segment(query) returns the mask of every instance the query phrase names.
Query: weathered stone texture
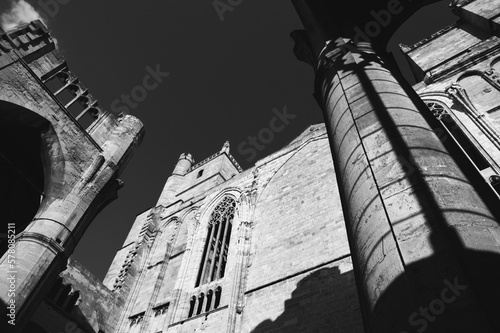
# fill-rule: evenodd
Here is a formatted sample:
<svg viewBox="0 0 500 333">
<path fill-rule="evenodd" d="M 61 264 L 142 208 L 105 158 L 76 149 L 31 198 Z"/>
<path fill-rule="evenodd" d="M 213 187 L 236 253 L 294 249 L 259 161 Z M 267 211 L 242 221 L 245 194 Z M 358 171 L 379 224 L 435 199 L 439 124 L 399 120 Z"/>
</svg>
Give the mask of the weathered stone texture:
<svg viewBox="0 0 500 333">
<path fill-rule="evenodd" d="M 124 115 L 117 118 L 99 107 L 96 101 L 69 70 L 64 59 L 55 48 L 54 42 L 41 22 L 36 21 L 0 35 L 1 50 L 0 55 L 0 119 L 5 120 L 4 126 L 11 123 L 36 128 L 42 140 L 41 154 L 45 172 L 43 199 L 32 221 L 18 230 L 16 250 L 23 255 L 18 257 L 17 264 L 19 273 L 16 277 L 18 292 L 15 297 L 19 325 L 15 328 L 20 329 L 27 323 L 58 275 L 65 267 L 67 258 L 72 252 L 95 215 L 117 196 L 117 191 L 122 185 L 118 177 L 144 135 L 142 124 L 136 117 Z M 57 92 L 49 89 L 48 82 L 54 76 L 67 78 L 60 83 L 65 90 L 72 84 L 69 93 L 73 100 L 63 104 Z M 86 127 L 76 119 L 80 116 L 69 113 L 71 103 L 78 103 L 79 98 L 87 100 L 81 115 L 92 112 L 92 122 Z M 1 260 L 2 274 L 0 285 L 1 299 L 5 301 L 7 286 L 3 275 L 7 272 L 8 264 L 4 255 Z"/>
<path fill-rule="evenodd" d="M 259 177 L 266 178 L 269 174 L 272 178 L 263 185 L 263 190 L 258 196 L 255 209 L 254 221 L 255 225 L 252 237 L 255 239 L 253 256 L 249 273 L 247 289 L 253 289 L 287 276 L 325 263 L 349 253 L 338 192 L 336 192 L 333 163 L 327 154 L 320 159 L 321 152 L 327 152 L 329 147 L 325 136 L 309 143 L 297 151 L 293 151 L 279 159 L 280 167 L 272 164 L 259 166 Z"/>
<path fill-rule="evenodd" d="M 439 65 L 444 61 L 456 56 L 469 48 L 486 39 L 491 36 L 486 32 L 482 31 L 467 23 L 464 23 L 456 27 L 452 28 L 445 32 L 437 38 L 428 40 L 415 50 L 410 51 L 408 54 L 415 63 L 425 71 L 426 71 Z"/>
<path fill-rule="evenodd" d="M 142 325 L 143 329 L 177 332 L 190 332 L 200 329 L 210 332 L 241 330 L 244 324 L 246 332 L 257 328 L 263 319 L 258 315 L 272 299 L 277 304 L 281 302 L 281 307 L 269 308 L 268 314 L 273 313 L 278 316 L 295 285 L 308 276 L 319 276 L 308 280 L 307 287 L 322 295 L 316 304 L 308 303 L 312 320 L 325 331 L 332 325 L 341 331 L 358 332 L 360 324 L 354 279 L 340 201 L 324 125 L 314 125 L 286 147 L 258 162 L 255 167 L 240 173 L 229 153 L 216 154 L 200 165 L 192 167 L 174 183 L 179 193 L 176 197 L 162 195 L 164 199 L 170 197 L 171 202 L 159 201 L 164 207 L 153 209 L 160 212 L 156 235 L 142 260 L 147 262 L 137 276 L 127 277 L 133 285 L 121 318 L 120 331 L 129 330 L 130 318 L 145 312 L 144 323 L 132 325 L 129 332 L 134 332 Z M 210 217 L 215 206 L 225 195 L 234 196 L 238 202 L 233 222 L 224 278 L 198 286 L 196 282 L 204 249 Z M 106 280 L 115 275 L 119 266 L 123 264 L 123 252 L 140 237 L 142 227 L 150 217 L 152 210 L 140 215 L 112 265 Z M 201 314 L 188 317 L 190 298 L 218 290 L 222 290 L 218 308 L 214 309 L 214 299 L 208 313 L 205 302 Z M 170 302 L 168 312 L 159 316 L 149 315 L 150 308 L 159 306 Z M 298 320 L 289 323 L 290 327 L 300 331 L 306 320 L 301 310 Z M 230 178 L 219 185 L 205 181 L 216 177 Z M 173 223 L 166 223 L 179 218 L 182 226 L 176 229 Z M 335 287 L 319 292 L 332 280 Z M 153 294 L 154 284 L 162 286 Z M 349 305 L 343 310 L 339 310 L 346 301 Z M 200 169 L 204 170 L 202 177 L 198 177 Z M 250 307 L 245 306 L 248 300 L 252 302 Z"/>
</svg>

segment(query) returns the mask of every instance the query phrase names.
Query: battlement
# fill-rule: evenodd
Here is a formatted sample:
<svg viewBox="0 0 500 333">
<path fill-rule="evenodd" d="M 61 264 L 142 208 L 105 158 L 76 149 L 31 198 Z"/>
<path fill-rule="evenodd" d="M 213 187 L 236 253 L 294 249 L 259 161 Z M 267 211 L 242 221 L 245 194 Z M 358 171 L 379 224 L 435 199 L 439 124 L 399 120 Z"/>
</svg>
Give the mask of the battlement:
<svg viewBox="0 0 500 333">
<path fill-rule="evenodd" d="M 103 109 L 85 86 L 81 83 L 79 78 L 70 70 L 64 57 L 58 52 L 55 41 L 41 21 L 37 20 L 24 25 L 19 26 L 0 35 L 0 69 L 15 63 L 20 64 L 39 84 L 71 121 L 75 123 L 99 151 L 101 144 L 105 141 L 111 127 L 115 125 L 121 116 L 117 117 Z M 62 116 L 54 115 L 59 120 Z"/>
<path fill-rule="evenodd" d="M 40 56 L 40 52 L 47 53 L 56 48 L 55 40 L 51 37 L 49 32 L 45 26 L 41 21 L 37 20 L 24 25 L 19 26 L 12 30 L 6 32 L 0 33 L 0 66 L 3 67 L 9 59 L 4 59 L 5 54 L 6 55 L 16 54 L 15 58 L 33 55 L 29 58 L 35 58 Z M 25 59 L 29 63 L 32 59 Z"/>
</svg>

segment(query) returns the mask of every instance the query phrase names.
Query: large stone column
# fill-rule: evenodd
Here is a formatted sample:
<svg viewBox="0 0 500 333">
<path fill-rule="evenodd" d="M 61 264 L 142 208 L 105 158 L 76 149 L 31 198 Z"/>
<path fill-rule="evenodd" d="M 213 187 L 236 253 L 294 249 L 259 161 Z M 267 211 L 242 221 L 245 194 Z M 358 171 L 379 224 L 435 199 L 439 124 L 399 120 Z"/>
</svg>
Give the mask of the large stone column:
<svg viewBox="0 0 500 333">
<path fill-rule="evenodd" d="M 327 43 L 318 58 L 316 73 L 316 96 L 323 110 L 328 130 L 359 288 L 366 332 L 497 332 L 499 328 L 493 324 L 492 307 L 499 313 L 499 306 L 490 301 L 481 286 L 475 262 L 491 255 L 497 261 L 500 254 L 498 224 L 493 214 L 424 117 L 424 103 L 420 104 L 402 88 L 383 62 L 367 44 L 354 45 L 351 41 L 341 38 Z M 498 288 L 491 283 L 489 291 L 498 296 Z"/>
</svg>

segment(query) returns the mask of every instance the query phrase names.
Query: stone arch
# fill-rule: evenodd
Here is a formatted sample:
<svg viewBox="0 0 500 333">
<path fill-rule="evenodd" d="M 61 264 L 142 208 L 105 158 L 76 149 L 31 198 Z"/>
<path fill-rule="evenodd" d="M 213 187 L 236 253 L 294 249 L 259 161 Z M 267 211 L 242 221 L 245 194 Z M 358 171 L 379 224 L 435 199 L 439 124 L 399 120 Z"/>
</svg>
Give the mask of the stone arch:
<svg viewBox="0 0 500 333">
<path fill-rule="evenodd" d="M 493 58 L 491 62 L 490 63 L 489 67 L 495 70 L 495 71 L 500 73 L 500 56 L 496 56 L 498 57 Z"/>
<path fill-rule="evenodd" d="M 370 22 L 378 22 L 373 13 L 379 13 L 388 9 L 392 5 L 395 9 L 388 22 L 384 22 L 383 26 L 379 33 L 375 36 L 371 37 L 371 40 L 379 50 L 384 50 L 387 43 L 392 36 L 400 27 L 405 22 L 418 11 L 426 6 L 440 2 L 440 0 L 418 0 L 399 2 L 401 1 L 373 0 L 359 0 L 355 1 L 343 2 L 341 11 L 337 2 L 332 1 L 312 2 L 308 5 L 310 9 L 314 13 L 319 24 L 326 28 L 325 35 L 328 39 L 335 39 L 341 36 L 349 38 L 353 38 L 359 30 L 363 31 Z M 293 2 L 301 3 L 297 0 Z"/>
<path fill-rule="evenodd" d="M 165 222 L 163 222 L 159 228 L 159 230 L 163 230 L 169 225 L 172 223 L 176 223 L 176 224 L 180 222 L 179 216 L 178 218 L 176 215 L 165 220 Z"/>
<path fill-rule="evenodd" d="M 449 15 L 440 18 L 432 17 L 429 19 L 426 18 L 438 12 L 434 9 L 439 6 L 447 6 L 442 1 L 440 2 L 432 3 L 422 6 L 407 16 L 407 18 L 398 25 L 400 26 L 395 26 L 391 34 L 386 38 L 384 51 L 386 50 L 389 55 L 388 58 L 394 61 L 394 65 L 398 67 L 409 83 L 413 84 L 423 79 L 422 73 L 416 68 L 412 61 L 408 61 L 407 56 L 401 51 L 401 47 L 406 50 L 406 44 L 411 45 L 424 41 L 432 35 L 445 28 L 445 26 L 452 23 L 452 18 L 459 19 L 450 11 Z M 408 35 L 414 35 L 407 33 L 417 31 L 421 36 L 414 36 L 412 40 L 408 40 Z M 424 15 L 427 20 L 433 20 L 423 27 L 421 23 Z M 419 26 L 417 30 L 413 29 L 415 26 Z"/>
<path fill-rule="evenodd" d="M 2 198 L 2 202 L 5 206 L 2 210 L 5 215 L 4 223 L 16 223 L 16 235 L 24 230 L 38 213 L 42 211 L 49 198 L 54 197 L 58 191 L 58 184 L 62 184 L 64 180 L 64 159 L 59 139 L 50 122 L 39 114 L 20 105 L 0 100 L 0 123 L 2 127 L 0 137 L 0 166 L 2 170 Z M 6 225 L 3 230 L 8 230 Z"/>
<path fill-rule="evenodd" d="M 238 202 L 241 195 L 241 190 L 235 187 L 231 187 L 222 190 L 217 194 L 213 197 L 209 199 L 211 200 L 200 210 L 199 214 L 200 212 L 199 220 L 202 225 L 206 226 L 206 222 L 210 219 L 210 215 L 213 210 L 225 196 L 230 196 Z"/>
<path fill-rule="evenodd" d="M 197 228 L 198 222 L 196 218 L 198 212 L 199 206 L 193 206 L 188 209 L 184 212 L 182 214 L 180 218 L 180 223 L 181 223 L 177 238 L 175 244 L 174 253 L 184 247 L 188 247 L 191 243 L 195 234 Z"/>
</svg>

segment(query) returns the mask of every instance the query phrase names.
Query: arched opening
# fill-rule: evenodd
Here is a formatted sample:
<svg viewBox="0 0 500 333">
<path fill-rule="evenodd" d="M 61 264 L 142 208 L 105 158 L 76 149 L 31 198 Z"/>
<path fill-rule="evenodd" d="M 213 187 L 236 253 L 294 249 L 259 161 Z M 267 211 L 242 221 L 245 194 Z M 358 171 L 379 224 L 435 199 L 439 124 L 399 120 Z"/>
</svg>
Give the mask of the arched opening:
<svg viewBox="0 0 500 333">
<path fill-rule="evenodd" d="M 188 318 L 191 318 L 193 316 L 196 302 L 196 297 L 194 296 L 192 296 L 190 300 L 190 306 L 188 316 Z"/>
<path fill-rule="evenodd" d="M 388 58 L 392 60 L 394 65 L 398 68 L 406 80 L 412 85 L 420 81 L 420 78 L 416 74 L 409 64 L 399 45 L 401 44 L 408 45 L 412 45 L 430 36 L 440 30 L 455 23 L 459 19 L 451 11 L 448 7 L 448 2 L 440 1 L 426 6 L 417 11 L 410 17 L 396 30 L 387 43 L 386 50 L 388 53 Z"/>
<path fill-rule="evenodd" d="M 210 290 L 207 292 L 206 303 L 205 312 L 207 312 L 211 310 L 211 305 L 213 296 L 213 292 L 214 291 Z"/>
<path fill-rule="evenodd" d="M 330 40 L 336 40 L 340 37 L 351 39 L 354 43 L 369 42 L 386 63 L 390 63 L 394 69 L 400 69 L 411 84 L 415 83 L 403 54 L 399 50 L 399 43 L 413 44 L 456 22 L 459 18 L 454 15 L 449 7 L 449 3 L 437 0 L 400 1 L 370 0 L 359 0 L 344 2 L 341 9 L 336 1 L 315 0 L 292 0 L 308 31 L 308 40 L 304 43 L 300 34 L 294 34 L 294 38 L 298 42 L 296 46 L 299 59 L 308 62 L 306 53 L 313 53 L 318 55 L 324 47 L 324 42 Z M 300 47 L 311 49 L 306 52 L 301 52 Z"/>
<path fill-rule="evenodd" d="M 50 125 L 46 120 L 33 112 L 13 104 L 0 101 L 0 209 L 2 213 L 2 228 L 0 232 L 0 255 L 4 254 L 8 247 L 8 238 L 13 236 L 12 230 L 17 234 L 23 231 L 31 221 L 39 208 L 44 192 L 44 171 L 41 153 L 43 144 L 41 135 Z"/>
<path fill-rule="evenodd" d="M 220 286 L 216 288 L 215 292 L 215 296 L 214 309 L 217 309 L 219 307 L 221 299 L 221 295 L 222 289 Z"/>
<path fill-rule="evenodd" d="M 196 314 L 198 315 L 202 313 L 203 306 L 204 300 L 204 293 L 201 293 L 198 297 L 198 306 Z"/>
</svg>

